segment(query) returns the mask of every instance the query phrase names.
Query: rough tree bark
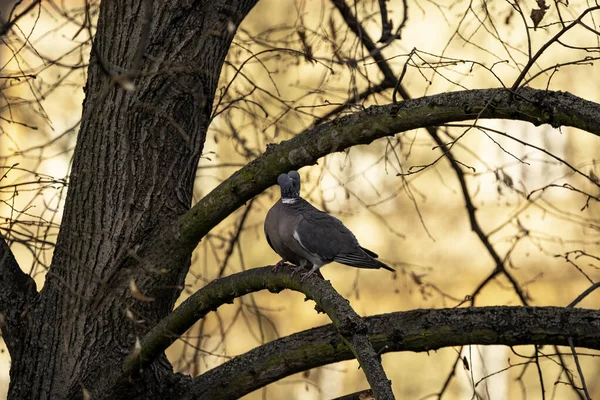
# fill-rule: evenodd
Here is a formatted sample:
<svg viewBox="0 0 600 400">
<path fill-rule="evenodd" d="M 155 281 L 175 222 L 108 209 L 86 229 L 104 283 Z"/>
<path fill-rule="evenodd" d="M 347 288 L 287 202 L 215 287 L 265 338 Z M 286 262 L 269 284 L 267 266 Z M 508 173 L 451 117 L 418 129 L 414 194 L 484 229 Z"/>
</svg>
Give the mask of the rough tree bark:
<svg viewBox="0 0 600 400">
<path fill-rule="evenodd" d="M 310 164 L 324 155 L 409 129 L 480 118 L 506 118 L 556 126 L 569 125 L 600 135 L 600 106 L 565 93 L 522 89 L 516 94 L 504 88 L 444 94 L 370 109 L 312 129 L 294 139 L 268 149 L 265 154 L 232 176 L 189 211 L 195 170 L 203 147 L 219 75 L 235 29 L 257 0 L 152 2 L 147 0 L 118 1 L 106 0 L 101 5 L 97 33 L 93 46 L 81 127 L 77 140 L 67 200 L 52 265 L 42 290 L 37 294 L 32 280 L 20 270 L 6 243 L 0 237 L 0 311 L 4 316 L 3 334 L 12 358 L 10 398 L 82 398 L 85 389 L 95 398 L 162 398 L 166 395 L 194 396 L 203 392 L 219 378 L 212 375 L 193 379 L 174 374 L 163 353 L 135 380 L 122 379 L 122 365 L 136 341 L 170 313 L 189 267 L 191 252 L 205 233 L 246 201 L 272 184 L 280 172 Z M 391 333 L 380 332 L 379 341 L 399 350 L 411 350 L 401 326 Z M 349 357 L 348 349 L 341 346 L 328 358 L 303 360 L 294 370 Z M 456 336 L 454 342 L 443 342 L 446 335 L 429 348 L 454 344 L 503 342 Z M 249 358 L 243 358 L 226 373 L 242 377 Z M 597 348 L 597 337 L 576 331 L 579 342 Z M 140 301 L 131 294 L 131 282 L 153 301 Z M 515 342 L 504 338 L 505 344 L 538 343 L 532 340 L 537 333 L 531 328 L 531 337 Z M 437 320 L 440 326 L 464 312 L 454 309 L 448 319 Z M 261 385 L 284 376 L 288 371 L 269 375 Z M 336 335 L 330 327 L 323 327 L 320 335 Z M 563 343 L 552 335 L 544 343 Z M 305 332 L 301 339 L 313 342 L 314 337 Z M 501 317 L 502 309 L 490 314 L 507 323 Z M 563 316 L 562 324 L 577 325 Z M 269 355 L 270 348 L 261 348 L 263 357 Z M 553 329 L 552 318 L 546 320 L 549 329 Z M 510 329 L 499 323 L 492 328 Z M 433 321 L 425 318 L 420 328 Z M 557 333 L 564 342 L 566 331 Z M 483 336 L 494 333 L 485 329 Z"/>
<path fill-rule="evenodd" d="M 316 301 L 316 309 L 327 314 L 337 329 L 338 338 L 349 348 L 359 362 L 373 391 L 382 399 L 393 399 L 391 387 L 380 360 L 367 336 L 368 328 L 364 321 L 352 308 L 347 300 L 335 291 L 331 284 L 316 275 L 308 279 L 303 279 L 295 272 L 293 267 L 285 266 L 274 272 L 271 267 L 257 268 L 213 281 L 197 292 L 180 305 L 176 310 L 152 329 L 141 343 L 141 349 L 128 357 L 124 365 L 125 376 L 132 374 L 136 368 L 144 368 L 154 360 L 157 352 L 162 352 L 197 321 L 221 305 L 246 294 L 265 289 L 277 293 L 284 289 L 290 289 L 304 293 L 307 299 Z M 248 387 L 247 383 L 256 380 L 256 375 L 247 380 L 245 385 L 237 385 L 237 389 L 224 382 L 216 384 L 209 383 L 206 387 L 189 390 L 189 380 L 170 391 L 170 396 L 177 398 L 199 396 L 203 398 L 221 398 L 225 395 L 218 391 L 228 387 L 230 397 L 239 397 Z M 217 391 L 205 393 L 209 386 Z"/>
<path fill-rule="evenodd" d="M 378 354 L 396 351 L 428 352 L 443 347 L 474 344 L 514 346 L 524 344 L 547 344 L 567 345 L 567 338 L 572 336 L 577 346 L 600 350 L 599 315 L 598 310 L 570 309 L 555 307 L 477 307 L 479 308 L 415 310 L 381 315 L 364 318 L 369 327 L 369 338 Z M 339 334 L 333 325 L 327 325 L 297 333 L 256 348 L 225 363 L 192 380 L 186 381 L 172 388 L 171 396 L 175 398 L 234 399 L 292 374 L 325 365 L 354 358 L 352 352 L 339 338 Z"/>
<path fill-rule="evenodd" d="M 215 1 L 110 1 L 102 1 L 86 85 L 83 117 L 75 151 L 67 200 L 52 265 L 43 288 L 31 302 L 25 316 L 7 322 L 8 331 L 24 320 L 28 326 L 23 337 L 15 338 L 20 344 L 11 346 L 12 363 L 9 396 L 13 398 L 81 398 L 84 388 L 100 399 L 110 388 L 105 386 L 120 373 L 123 360 L 133 347 L 136 339 L 171 310 L 187 272 L 193 247 L 162 240 L 174 220 L 189 208 L 196 167 L 202 151 L 220 71 L 236 28 L 257 1 L 253 0 Z M 131 389 L 145 398 L 159 397 L 165 387 L 164 377 L 170 368 L 164 357 Z M 145 304 L 133 300 L 127 285 L 132 279 L 142 291 L 151 285 L 154 289 L 144 293 L 156 300 Z M 148 322 L 138 325 L 125 317 L 127 308 Z"/>
</svg>

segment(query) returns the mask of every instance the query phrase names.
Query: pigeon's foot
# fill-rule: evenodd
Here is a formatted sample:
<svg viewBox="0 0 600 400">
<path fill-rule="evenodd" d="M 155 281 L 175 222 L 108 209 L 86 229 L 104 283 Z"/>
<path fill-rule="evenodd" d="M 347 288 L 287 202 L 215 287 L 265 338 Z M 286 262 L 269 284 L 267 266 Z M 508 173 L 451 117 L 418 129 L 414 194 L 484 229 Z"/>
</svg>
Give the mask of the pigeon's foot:
<svg viewBox="0 0 600 400">
<path fill-rule="evenodd" d="M 293 269 L 291 275 L 293 278 L 296 274 L 300 274 L 301 278 L 304 274 L 304 273 L 299 272 L 303 270 L 303 268 L 298 266 L 292 265 Z"/>
<path fill-rule="evenodd" d="M 301 274 L 300 273 L 301 279 L 301 281 L 303 281 L 309 277 L 315 274 L 321 278 L 324 279 L 322 275 L 318 269 L 312 269 L 308 271 Z"/>
<path fill-rule="evenodd" d="M 272 270 L 273 272 L 277 272 L 279 268 L 280 268 L 286 264 L 286 263 L 283 259 L 278 262 L 278 263 L 273 266 Z"/>
<path fill-rule="evenodd" d="M 301 281 L 303 281 L 312 275 L 313 275 L 313 271 L 311 270 L 312 271 L 305 272 L 300 274 L 301 278 Z"/>
</svg>

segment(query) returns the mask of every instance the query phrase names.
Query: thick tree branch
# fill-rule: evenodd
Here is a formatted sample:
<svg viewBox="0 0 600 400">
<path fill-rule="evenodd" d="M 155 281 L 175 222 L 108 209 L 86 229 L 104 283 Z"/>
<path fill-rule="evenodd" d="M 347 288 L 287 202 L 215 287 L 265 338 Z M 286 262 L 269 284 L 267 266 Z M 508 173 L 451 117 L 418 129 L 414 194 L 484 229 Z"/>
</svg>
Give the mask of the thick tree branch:
<svg viewBox="0 0 600 400">
<path fill-rule="evenodd" d="M 272 292 L 277 293 L 285 289 L 289 289 L 301 292 L 317 303 L 317 307 L 328 315 L 341 335 L 342 341 L 346 347 L 352 349 L 354 356 L 358 359 L 371 387 L 379 399 L 392 399 L 393 396 L 389 382 L 381 365 L 381 361 L 367 338 L 367 327 L 361 318 L 353 310 L 346 299 L 339 295 L 329 282 L 315 276 L 304 280 L 298 274 L 294 274 L 294 268 L 287 266 L 274 273 L 271 267 L 257 268 L 215 280 L 191 296 L 147 334 L 141 341 L 141 349 L 131 354 L 126 360 L 124 366 L 124 373 L 126 377 L 146 367 L 171 344 L 197 321 L 223 304 L 232 302 L 236 298 L 254 292 L 266 289 Z"/>
<path fill-rule="evenodd" d="M 61 398 L 77 398 L 84 387 L 95 397 L 103 397 L 120 376 L 122 359 L 133 346 L 136 336 L 143 336 L 152 326 L 136 321 L 159 321 L 169 314 L 182 288 L 194 247 L 177 247 L 176 235 L 170 233 L 177 218 L 186 212 L 191 204 L 196 168 L 203 149 L 220 72 L 237 27 L 258 0 L 200 1 L 162 1 L 132 0 L 101 2 L 90 58 L 80 129 L 73 155 L 69 186 L 49 273 L 33 310 L 28 315 L 33 323 L 20 356 L 12 358 L 10 391 L 13 398 Z M 167 364 L 153 363 L 152 368 L 132 389 L 141 393 L 159 395 L 162 374 L 170 373 Z M 154 298 L 153 302 L 134 301 L 130 282 L 143 293 Z M 103 341 L 98 337 L 110 337 L 110 347 Z M 126 310 L 140 319 L 128 319 Z M 152 268 L 166 265 L 168 269 Z"/>
<path fill-rule="evenodd" d="M 27 304 L 36 294 L 36 285 L 32 278 L 21 270 L 10 248 L 0 233 L 0 312 L 5 320 L 1 326 L 3 336 L 10 354 L 14 357 L 18 350 L 19 342 L 25 332 L 23 330 L 25 325 L 23 315 L 23 311 Z"/>
<path fill-rule="evenodd" d="M 342 151 L 352 146 L 369 143 L 379 138 L 422 127 L 435 126 L 451 122 L 480 119 L 508 119 L 530 122 L 536 125 L 549 124 L 554 127 L 572 126 L 600 136 L 600 105 L 567 93 L 523 88 L 516 95 L 505 89 L 489 89 L 453 92 L 407 100 L 400 103 L 381 106 L 373 106 L 364 111 L 340 118 L 308 130 L 292 139 L 276 145 L 269 146 L 264 154 L 235 173 L 200 201 L 179 219 L 178 240 L 187 245 L 197 243 L 211 229 L 247 201 L 273 184 L 280 173 L 316 163 L 319 158 L 333 152 Z"/>
<path fill-rule="evenodd" d="M 382 353 L 402 351 L 423 352 L 445 347 L 477 344 L 482 345 L 536 345 L 551 344 L 568 346 L 568 337 L 572 336 L 576 346 L 600 350 L 600 311 L 585 309 L 569 309 L 558 307 L 504 307 L 491 307 L 417 310 L 387 314 L 364 318 L 369 328 L 369 337 L 376 351 Z M 265 386 L 272 382 L 305 370 L 353 358 L 352 352 L 341 342 L 334 325 L 327 325 L 308 330 L 279 339 L 256 348 L 225 363 L 190 381 L 181 382 L 181 387 L 174 388 L 172 394 L 177 399 L 179 394 L 192 394 L 198 398 L 233 399 Z"/>
<path fill-rule="evenodd" d="M 273 184 L 279 173 L 314 163 L 321 157 L 336 151 L 340 151 L 358 144 L 367 144 L 378 138 L 425 126 L 435 126 L 450 122 L 489 118 L 520 120 L 531 122 L 537 125 L 548 123 L 554 126 L 572 126 L 600 135 L 600 105 L 579 98 L 568 93 L 546 91 L 524 88 L 516 94 L 505 89 L 489 89 L 449 93 L 409 100 L 396 104 L 371 107 L 367 110 L 343 117 L 309 130 L 291 140 L 270 146 L 263 155 L 235 173 L 199 202 L 178 220 L 179 227 L 173 227 L 173 234 L 162 235 L 161 240 L 174 246 L 193 248 L 204 235 L 246 201 Z"/>
</svg>

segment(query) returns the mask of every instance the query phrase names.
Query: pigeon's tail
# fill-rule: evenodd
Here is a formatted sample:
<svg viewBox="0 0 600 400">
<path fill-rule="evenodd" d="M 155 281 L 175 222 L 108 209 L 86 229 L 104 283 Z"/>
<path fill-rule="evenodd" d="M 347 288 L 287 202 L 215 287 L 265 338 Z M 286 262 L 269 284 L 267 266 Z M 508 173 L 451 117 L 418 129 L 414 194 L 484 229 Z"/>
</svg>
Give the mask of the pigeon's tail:
<svg viewBox="0 0 600 400">
<path fill-rule="evenodd" d="M 378 260 L 373 260 L 375 261 L 381 266 L 379 267 L 387 270 L 391 272 L 397 272 L 393 268 Z"/>
<path fill-rule="evenodd" d="M 376 259 L 377 254 L 369 250 L 365 249 L 361 247 L 358 251 L 352 253 L 346 254 L 341 254 L 335 257 L 334 261 L 347 265 L 355 267 L 362 268 L 376 269 L 383 268 L 392 272 L 395 272 L 395 270 L 382 262 Z"/>
<path fill-rule="evenodd" d="M 377 257 L 378 259 L 379 255 L 372 251 L 361 246 L 359 246 L 361 250 L 362 249 L 365 252 L 371 257 L 376 259 Z"/>
</svg>

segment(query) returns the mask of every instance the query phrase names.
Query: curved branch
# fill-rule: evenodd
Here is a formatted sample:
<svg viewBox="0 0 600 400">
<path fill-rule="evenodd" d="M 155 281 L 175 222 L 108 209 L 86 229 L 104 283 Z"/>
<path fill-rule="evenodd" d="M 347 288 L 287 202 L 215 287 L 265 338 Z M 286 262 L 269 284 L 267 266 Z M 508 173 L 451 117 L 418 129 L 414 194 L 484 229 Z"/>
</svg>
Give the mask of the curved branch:
<svg viewBox="0 0 600 400">
<path fill-rule="evenodd" d="M 21 270 L 9 246 L 5 241 L 3 236 L 0 233 L 0 312 L 4 319 L 1 325 L 2 333 L 10 354 L 14 357 L 18 350 L 19 342 L 24 334 L 24 320 L 22 315 L 27 303 L 31 300 L 36 293 L 36 286 L 34 280 L 28 275 Z"/>
<path fill-rule="evenodd" d="M 549 124 L 554 127 L 571 126 L 600 136 L 600 105 L 565 92 L 548 91 L 523 88 L 516 94 L 505 89 L 483 89 L 439 94 L 382 106 L 373 106 L 364 111 L 340 118 L 308 130 L 292 139 L 279 144 L 268 146 L 265 153 L 235 173 L 207 195 L 179 219 L 178 238 L 183 245 L 195 246 L 207 232 L 247 201 L 273 184 L 280 173 L 316 163 L 318 159 L 330 153 L 342 151 L 352 146 L 369 143 L 379 138 L 414 129 L 460 121 L 479 119 L 506 119 L 530 122 L 536 125 Z"/>
<path fill-rule="evenodd" d="M 422 127 L 437 126 L 451 122 L 480 119 L 506 119 L 526 121 L 538 125 L 547 123 L 555 127 L 572 126 L 600 136 L 600 105 L 567 93 L 523 88 L 517 94 L 505 89 L 489 89 L 453 92 L 408 100 L 395 104 L 371 107 L 367 110 L 343 117 L 308 130 L 292 139 L 279 144 L 268 146 L 265 153 L 235 173 L 202 199 L 190 210 L 180 217 L 170 234 L 165 230 L 160 240 L 175 248 L 194 248 L 204 235 L 244 203 L 273 184 L 280 173 L 315 163 L 320 157 L 360 144 L 367 144 L 379 138 Z M 159 249 L 162 254 L 172 253 L 176 249 L 163 246 Z"/>
<path fill-rule="evenodd" d="M 423 352 L 451 346 L 472 345 L 536 345 L 551 344 L 568 346 L 568 337 L 573 336 L 574 343 L 579 347 L 600 350 L 600 310 L 571 309 L 556 307 L 526 307 L 504 306 L 489 307 L 417 310 L 380 315 L 363 318 L 369 328 L 369 338 L 378 353 L 405 351 Z M 271 342 L 238 356 L 192 380 L 183 382 L 177 387 L 173 387 L 172 398 L 185 394 L 204 398 L 235 399 L 292 374 L 325 365 L 354 358 L 352 352 L 341 342 L 334 326 L 328 325 L 300 332 Z"/>
<path fill-rule="evenodd" d="M 125 378 L 145 368 L 158 356 L 197 321 L 223 304 L 232 302 L 236 298 L 254 292 L 266 289 L 272 292 L 277 293 L 285 289 L 289 289 L 301 292 L 317 303 L 317 310 L 327 313 L 341 337 L 345 347 L 351 349 L 353 356 L 358 359 L 371 387 L 379 399 L 393 399 L 391 387 L 383 369 L 380 360 L 367 336 L 367 327 L 360 316 L 354 312 L 348 301 L 338 294 L 329 282 L 316 276 L 302 280 L 291 266 L 286 266 L 273 273 L 272 267 L 256 268 L 215 280 L 191 296 L 150 331 L 141 341 L 141 348 L 128 356 L 123 366 Z"/>
</svg>

